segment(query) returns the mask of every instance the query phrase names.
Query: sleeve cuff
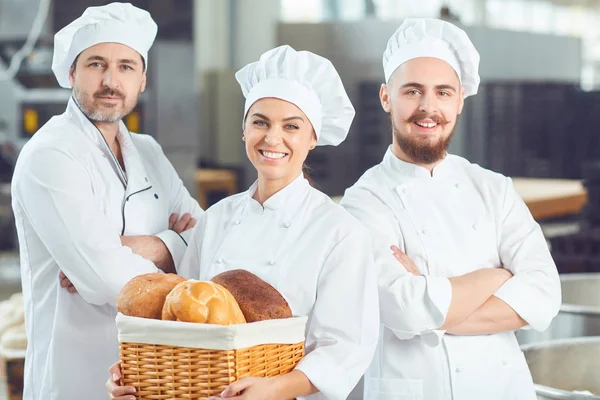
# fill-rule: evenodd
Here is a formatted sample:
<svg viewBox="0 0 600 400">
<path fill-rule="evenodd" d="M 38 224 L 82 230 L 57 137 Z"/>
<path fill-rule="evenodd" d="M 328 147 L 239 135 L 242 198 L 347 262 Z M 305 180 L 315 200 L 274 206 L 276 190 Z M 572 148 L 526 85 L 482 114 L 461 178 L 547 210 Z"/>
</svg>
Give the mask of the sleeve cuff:
<svg viewBox="0 0 600 400">
<path fill-rule="evenodd" d="M 157 237 L 163 241 L 170 253 L 173 259 L 175 266 L 179 266 L 187 248 L 188 244 L 184 237 L 172 230 L 166 230 L 155 235 Z"/>
<path fill-rule="evenodd" d="M 429 315 L 428 320 L 419 326 L 420 329 L 410 330 L 401 330 L 388 326 L 387 327 L 392 330 L 397 337 L 402 340 L 407 340 L 417 336 L 421 337 L 424 343 L 430 347 L 436 347 L 441 344 L 441 340 L 447 331 L 437 329 L 442 326 L 445 322 L 452 297 L 452 288 L 449 279 L 444 277 L 427 276 L 423 275 L 426 281 L 425 296 L 425 306 L 422 310 Z"/>
<path fill-rule="evenodd" d="M 346 398 L 354 387 L 347 388 L 350 386 L 345 374 L 339 371 L 339 367 L 330 358 L 323 354 L 309 353 L 298 364 L 295 369 L 303 372 L 311 382 L 325 398 L 335 400 L 342 400 Z"/>
<path fill-rule="evenodd" d="M 435 320 L 437 327 L 442 326 L 445 322 L 452 298 L 452 287 L 448 278 L 431 276 L 425 276 L 427 284 L 427 293 L 430 300 L 433 304 L 433 308 L 438 314 Z"/>
<path fill-rule="evenodd" d="M 550 321 L 546 324 L 543 320 L 540 305 L 523 296 L 522 294 L 527 292 L 528 288 L 523 286 L 518 278 L 515 276 L 504 283 L 494 294 L 494 296 L 505 302 L 509 306 L 522 318 L 524 319 L 531 328 L 537 331 L 544 331 L 548 326 Z"/>
</svg>

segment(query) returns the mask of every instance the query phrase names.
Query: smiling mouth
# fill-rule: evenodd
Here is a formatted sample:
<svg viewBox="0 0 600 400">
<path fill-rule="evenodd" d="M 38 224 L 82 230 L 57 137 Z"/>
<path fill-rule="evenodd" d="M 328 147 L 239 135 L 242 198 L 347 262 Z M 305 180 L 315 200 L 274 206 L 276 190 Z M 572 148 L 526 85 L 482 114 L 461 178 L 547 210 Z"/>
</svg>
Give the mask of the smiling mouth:
<svg viewBox="0 0 600 400">
<path fill-rule="evenodd" d="M 415 124 L 416 125 L 423 128 L 430 129 L 437 127 L 439 124 L 435 122 L 426 122 L 416 121 Z"/>
<path fill-rule="evenodd" d="M 263 150 L 259 150 L 260 154 L 266 158 L 275 160 L 282 159 L 288 156 L 288 153 L 278 152 L 272 152 Z"/>
</svg>

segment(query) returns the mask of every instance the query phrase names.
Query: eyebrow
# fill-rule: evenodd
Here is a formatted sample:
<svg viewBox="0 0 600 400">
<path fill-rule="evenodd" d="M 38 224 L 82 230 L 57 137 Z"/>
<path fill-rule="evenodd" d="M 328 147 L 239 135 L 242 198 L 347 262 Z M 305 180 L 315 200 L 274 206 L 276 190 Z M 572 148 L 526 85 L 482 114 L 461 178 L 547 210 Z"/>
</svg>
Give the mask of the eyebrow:
<svg viewBox="0 0 600 400">
<path fill-rule="evenodd" d="M 106 58 L 97 55 L 93 55 L 93 56 L 88 57 L 86 61 L 88 62 L 91 61 L 98 61 L 107 62 Z M 138 65 L 137 61 L 136 61 L 132 59 L 119 59 L 118 62 L 120 64 L 127 64 Z"/>
<path fill-rule="evenodd" d="M 296 119 L 298 119 L 304 122 L 304 120 L 302 117 L 298 116 L 294 116 L 292 117 L 288 117 L 283 119 L 282 121 L 285 122 Z M 262 114 L 258 113 L 254 113 L 251 117 L 257 117 L 270 121 L 270 119 L 266 116 Z"/>
<path fill-rule="evenodd" d="M 422 84 L 414 82 L 410 82 L 401 86 L 401 90 L 402 89 L 410 87 L 420 89 L 422 90 L 426 87 Z M 437 90 L 451 90 L 455 92 L 458 90 L 454 87 L 454 86 L 446 84 L 442 84 L 440 85 L 436 85 L 435 88 Z"/>
</svg>

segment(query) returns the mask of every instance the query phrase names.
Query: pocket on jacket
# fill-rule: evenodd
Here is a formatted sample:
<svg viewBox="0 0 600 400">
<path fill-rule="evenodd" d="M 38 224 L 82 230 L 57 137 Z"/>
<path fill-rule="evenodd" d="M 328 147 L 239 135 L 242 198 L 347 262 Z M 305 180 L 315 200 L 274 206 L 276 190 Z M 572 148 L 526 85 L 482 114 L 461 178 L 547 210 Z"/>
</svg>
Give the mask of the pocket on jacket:
<svg viewBox="0 0 600 400">
<path fill-rule="evenodd" d="M 365 400 L 423 400 L 423 381 L 420 379 L 381 379 L 365 377 Z"/>
</svg>

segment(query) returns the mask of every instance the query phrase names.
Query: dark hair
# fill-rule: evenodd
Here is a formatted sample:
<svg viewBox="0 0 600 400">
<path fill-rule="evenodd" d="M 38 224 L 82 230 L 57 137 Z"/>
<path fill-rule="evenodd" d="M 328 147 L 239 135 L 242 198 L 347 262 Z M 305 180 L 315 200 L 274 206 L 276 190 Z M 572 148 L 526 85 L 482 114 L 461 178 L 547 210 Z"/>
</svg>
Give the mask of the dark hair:
<svg viewBox="0 0 600 400">
<path fill-rule="evenodd" d="M 77 55 L 72 64 L 71 67 L 74 71 L 76 68 L 76 64 L 81 53 Z M 142 62 L 143 67 L 143 71 L 147 70 L 146 69 L 146 63 L 144 58 L 140 55 Z"/>
<path fill-rule="evenodd" d="M 311 186 L 315 187 L 315 184 L 313 180 L 310 175 L 313 170 L 313 169 L 309 167 L 305 162 L 302 167 L 302 170 L 304 178 L 308 181 Z"/>
</svg>

